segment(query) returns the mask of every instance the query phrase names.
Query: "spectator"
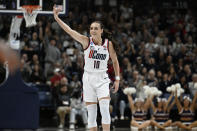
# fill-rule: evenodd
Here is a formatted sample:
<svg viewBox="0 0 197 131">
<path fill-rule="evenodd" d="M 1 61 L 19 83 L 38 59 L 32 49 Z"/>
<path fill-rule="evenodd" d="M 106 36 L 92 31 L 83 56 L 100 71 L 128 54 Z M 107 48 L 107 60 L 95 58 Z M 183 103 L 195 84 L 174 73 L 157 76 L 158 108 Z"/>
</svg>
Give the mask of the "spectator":
<svg viewBox="0 0 197 131">
<path fill-rule="evenodd" d="M 136 59 L 136 63 L 137 62 L 134 66 L 135 69 L 141 72 L 144 66 L 144 64 L 142 62 L 142 57 L 138 56 Z"/>
<path fill-rule="evenodd" d="M 173 52 L 176 56 L 177 55 L 181 48 L 182 45 L 183 47 L 183 44 L 179 36 L 178 37 L 177 35 L 176 40 L 177 41 L 173 42 L 172 47 Z"/>
<path fill-rule="evenodd" d="M 65 119 L 65 115 L 69 113 L 70 111 L 70 96 L 68 90 L 67 84 L 67 79 L 65 78 L 61 79 L 64 81 L 65 80 L 66 82 L 64 83 L 65 82 L 61 82 L 61 84 L 58 89 L 57 94 L 57 101 L 56 99 L 57 105 L 57 109 L 56 111 L 60 119 L 60 121 L 59 128 L 63 128 L 64 127 Z"/>
<path fill-rule="evenodd" d="M 156 70 L 152 69 L 150 70 L 149 71 L 148 76 L 146 80 L 147 84 L 148 85 L 152 87 L 157 87 L 158 82 L 156 77 L 155 76 L 155 71 Z"/>
<path fill-rule="evenodd" d="M 127 87 L 129 86 L 127 81 L 122 81 L 120 84 L 120 88 L 118 92 L 119 96 L 119 101 L 118 99 L 119 104 L 120 116 L 120 120 L 124 120 L 125 118 L 125 111 L 126 107 L 129 107 L 128 102 L 127 96 L 123 93 L 123 91 L 125 88 L 129 88 Z"/>
<path fill-rule="evenodd" d="M 193 42 L 193 40 L 192 36 L 188 36 L 188 40 L 186 44 L 186 49 L 187 47 L 188 51 L 192 51 L 196 46 L 196 43 Z"/>
<path fill-rule="evenodd" d="M 32 57 L 32 60 L 30 62 L 31 69 L 33 69 L 36 64 L 40 64 L 38 57 L 37 53 L 36 55 L 35 53 Z"/>
<path fill-rule="evenodd" d="M 84 102 L 82 101 L 81 96 L 81 86 L 79 86 L 75 88 L 72 93 L 71 101 L 71 105 L 70 120 L 70 124 L 69 129 L 75 129 L 76 115 L 81 115 L 86 129 L 88 129 L 87 122 L 88 124 L 87 120 L 88 122 L 87 114 L 87 110 Z"/>
<path fill-rule="evenodd" d="M 192 97 L 194 97 L 194 96 L 197 91 L 196 87 L 195 89 L 194 87 L 195 83 L 197 86 L 197 74 L 195 72 L 192 76 L 192 81 L 188 83 L 189 89 L 191 93 Z"/>
<path fill-rule="evenodd" d="M 163 80 L 159 83 L 159 85 L 158 89 L 162 91 L 163 95 L 168 92 L 166 90 L 166 89 L 168 86 L 172 86 L 171 85 L 168 74 L 166 72 L 163 76 Z"/>
<path fill-rule="evenodd" d="M 60 58 L 60 54 L 61 54 L 59 50 L 56 46 L 56 41 L 55 39 L 51 39 L 49 44 L 46 40 L 45 46 L 45 50 L 46 54 L 45 59 L 45 77 L 48 77 L 48 74 L 52 73 L 52 69 L 54 69 L 54 67 L 53 63 L 56 63 Z"/>
<path fill-rule="evenodd" d="M 183 75 L 179 78 L 180 80 L 181 87 L 185 90 L 185 94 L 189 94 L 190 96 L 190 92 L 187 81 L 186 82 L 186 77 Z"/>
<path fill-rule="evenodd" d="M 40 64 L 35 64 L 32 71 L 30 79 L 31 77 L 31 80 L 30 81 L 34 83 L 39 84 L 44 83 L 45 79 L 44 78 L 43 71 L 39 65 Z"/>
<path fill-rule="evenodd" d="M 29 45 L 28 50 L 33 51 L 40 51 L 40 39 L 39 41 L 37 32 L 33 32 L 32 35 L 32 39 L 29 41 Z"/>
<path fill-rule="evenodd" d="M 30 76 L 32 72 L 31 67 L 30 68 L 29 64 L 26 63 L 24 59 L 21 59 L 20 67 L 21 75 L 24 81 L 26 82 L 30 82 Z"/>
</svg>

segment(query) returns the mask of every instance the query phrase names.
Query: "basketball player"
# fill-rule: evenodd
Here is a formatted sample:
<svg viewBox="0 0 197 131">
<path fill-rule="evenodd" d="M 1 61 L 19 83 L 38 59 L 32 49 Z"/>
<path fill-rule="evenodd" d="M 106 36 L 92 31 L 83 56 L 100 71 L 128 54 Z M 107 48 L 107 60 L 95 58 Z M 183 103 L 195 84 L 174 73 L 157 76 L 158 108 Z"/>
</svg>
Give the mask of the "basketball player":
<svg viewBox="0 0 197 131">
<path fill-rule="evenodd" d="M 118 91 L 120 78 L 119 75 L 119 63 L 117 59 L 116 51 L 117 47 L 114 41 L 110 39 L 109 32 L 108 34 L 104 31 L 103 26 L 99 21 L 97 21 L 93 22 L 90 26 L 90 33 L 91 37 L 89 38 L 86 36 L 80 34 L 72 29 L 58 17 L 58 12 L 59 14 L 60 9 L 55 6 L 54 6 L 53 10 L 54 16 L 55 19 L 58 23 L 64 30 L 66 32 L 73 38 L 81 44 L 84 50 L 84 56 L 85 62 L 83 78 L 83 88 L 84 100 L 86 104 L 88 112 L 88 126 L 90 130 L 91 131 L 97 131 L 97 124 L 96 120 L 97 116 L 97 101 L 99 101 L 100 110 L 102 118 L 102 125 L 103 131 L 110 131 L 110 126 L 111 120 L 109 110 L 110 97 L 109 94 L 110 93 L 109 89 L 109 85 L 110 81 L 106 72 L 107 70 L 107 65 L 109 58 L 110 57 L 113 63 L 113 65 L 115 73 L 115 80 L 113 88 L 114 89 L 114 93 Z M 104 36 L 107 35 L 109 36 Z"/>
</svg>

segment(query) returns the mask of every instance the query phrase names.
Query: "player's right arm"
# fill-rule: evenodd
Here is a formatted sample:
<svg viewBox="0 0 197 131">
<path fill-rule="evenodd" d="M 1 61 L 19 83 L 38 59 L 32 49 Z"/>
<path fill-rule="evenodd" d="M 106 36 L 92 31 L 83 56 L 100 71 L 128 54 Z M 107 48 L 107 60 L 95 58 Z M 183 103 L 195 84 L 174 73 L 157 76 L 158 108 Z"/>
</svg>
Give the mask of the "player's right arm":
<svg viewBox="0 0 197 131">
<path fill-rule="evenodd" d="M 64 31 L 68 33 L 71 37 L 77 41 L 82 44 L 84 50 L 85 48 L 86 50 L 87 45 L 88 47 L 89 42 L 89 38 L 86 36 L 82 35 L 76 31 L 71 29 L 71 28 L 58 17 L 58 13 L 60 12 L 60 9 L 55 6 L 57 5 L 54 5 L 53 9 L 54 17 L 57 22 L 61 27 L 63 30 L 64 28 Z"/>
</svg>

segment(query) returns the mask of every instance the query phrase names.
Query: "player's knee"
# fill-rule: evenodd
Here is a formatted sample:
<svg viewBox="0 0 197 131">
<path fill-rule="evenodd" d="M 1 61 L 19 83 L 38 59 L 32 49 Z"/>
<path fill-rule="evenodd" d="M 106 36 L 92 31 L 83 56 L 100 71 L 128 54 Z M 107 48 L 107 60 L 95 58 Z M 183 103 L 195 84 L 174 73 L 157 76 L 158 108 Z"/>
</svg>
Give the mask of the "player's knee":
<svg viewBox="0 0 197 131">
<path fill-rule="evenodd" d="M 97 125 L 96 119 L 97 117 L 97 104 L 89 104 L 91 105 L 87 105 L 88 115 L 88 127 L 90 128 L 98 126 Z"/>
<path fill-rule="evenodd" d="M 100 110 L 102 117 L 102 124 L 110 124 L 111 122 L 111 120 L 109 110 L 109 106 L 110 100 L 108 99 L 101 99 L 99 102 Z"/>
</svg>

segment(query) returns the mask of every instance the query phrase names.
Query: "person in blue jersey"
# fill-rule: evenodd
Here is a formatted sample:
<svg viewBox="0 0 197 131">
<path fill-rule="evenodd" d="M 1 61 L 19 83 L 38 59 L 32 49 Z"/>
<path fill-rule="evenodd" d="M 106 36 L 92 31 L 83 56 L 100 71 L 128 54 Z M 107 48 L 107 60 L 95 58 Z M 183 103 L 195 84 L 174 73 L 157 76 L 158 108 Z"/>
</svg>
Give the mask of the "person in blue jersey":
<svg viewBox="0 0 197 131">
<path fill-rule="evenodd" d="M 147 111 L 150 105 L 150 101 L 149 99 L 151 98 L 148 98 L 144 103 L 144 99 L 140 98 L 135 98 L 135 99 L 134 101 L 131 95 L 127 95 L 130 107 L 132 114 L 132 119 L 130 125 L 134 127 L 137 127 L 139 129 L 143 129 L 149 126 L 150 124 L 150 120 L 147 120 Z"/>
<path fill-rule="evenodd" d="M 84 61 L 85 63 L 84 68 L 84 72 L 82 80 L 83 82 L 83 98 L 86 104 L 87 109 L 88 113 L 88 128 L 92 131 L 97 131 L 97 121 L 96 123 L 97 115 L 97 103 L 99 103 L 100 111 L 102 118 L 102 125 L 103 131 L 110 131 L 110 127 L 111 119 L 109 111 L 110 97 L 110 91 L 109 87 L 110 81 L 107 73 L 106 73 L 108 69 L 108 60 L 111 58 L 113 65 L 115 73 L 115 79 L 114 83 L 113 90 L 114 93 L 118 91 L 119 87 L 120 75 L 119 70 L 119 63 L 118 61 L 116 52 L 118 51 L 117 43 L 112 38 L 110 33 L 104 30 L 103 24 L 99 21 L 92 22 L 90 26 L 90 37 L 85 36 L 72 29 L 58 17 L 58 13 L 59 13 L 61 9 L 60 9 L 54 5 L 53 11 L 54 15 L 54 17 L 57 22 L 64 31 L 74 39 L 81 44 L 84 50 Z"/>
<path fill-rule="evenodd" d="M 180 117 L 180 121 L 177 121 L 173 123 L 173 125 L 178 126 L 178 127 L 183 129 L 190 130 L 194 127 L 197 127 L 197 121 L 194 121 L 194 115 L 195 117 L 194 111 L 195 105 L 197 98 L 197 92 L 196 92 L 194 97 L 192 101 L 189 96 L 184 96 L 181 102 L 180 101 L 177 96 L 177 92 L 175 96 L 175 101 L 177 106 Z"/>
<path fill-rule="evenodd" d="M 153 117 L 151 121 L 151 125 L 154 126 L 159 127 L 157 128 L 164 129 L 166 127 L 171 126 L 172 122 L 173 121 L 169 119 L 169 114 L 172 107 L 174 106 L 175 102 L 174 100 L 170 105 L 170 101 L 171 102 L 173 95 L 173 93 L 170 93 L 172 94 L 168 97 L 168 101 L 166 98 L 159 98 L 158 96 L 157 101 L 156 105 L 155 106 L 153 102 L 151 102 L 151 107 L 153 110 Z"/>
</svg>

